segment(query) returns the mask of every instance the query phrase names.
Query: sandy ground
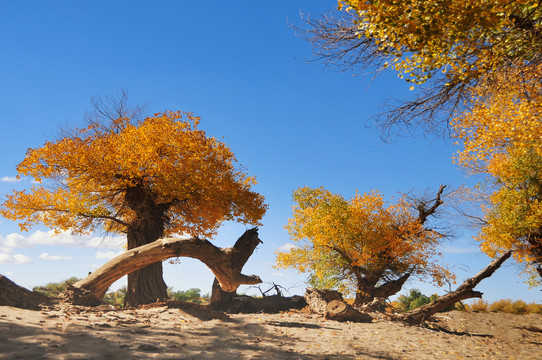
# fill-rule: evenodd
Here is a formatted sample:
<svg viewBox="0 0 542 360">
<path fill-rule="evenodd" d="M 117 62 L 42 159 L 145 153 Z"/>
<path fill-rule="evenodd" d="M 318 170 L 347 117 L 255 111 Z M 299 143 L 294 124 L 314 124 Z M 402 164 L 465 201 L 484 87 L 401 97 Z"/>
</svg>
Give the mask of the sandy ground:
<svg viewBox="0 0 542 360">
<path fill-rule="evenodd" d="M 300 312 L 277 314 L 226 315 L 162 306 L 144 309 L 112 311 L 106 308 L 97 309 L 64 305 L 56 305 L 50 308 L 35 311 L 3 306 L 0 310 L 0 359 L 221 359 L 464 359 L 542 359 L 542 315 L 483 314 L 479 313 L 451 312 L 439 315 L 431 329 L 378 319 L 371 323 L 342 323 L 325 320 L 320 316 Z"/>
</svg>

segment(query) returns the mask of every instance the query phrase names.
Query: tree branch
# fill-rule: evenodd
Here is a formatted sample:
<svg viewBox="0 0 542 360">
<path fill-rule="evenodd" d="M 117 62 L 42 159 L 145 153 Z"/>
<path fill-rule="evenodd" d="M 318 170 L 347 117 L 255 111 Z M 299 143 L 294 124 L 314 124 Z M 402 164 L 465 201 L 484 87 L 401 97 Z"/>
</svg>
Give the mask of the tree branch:
<svg viewBox="0 0 542 360">
<path fill-rule="evenodd" d="M 242 260 L 247 259 L 252 253 L 256 245 L 261 242 L 258 237 L 257 228 L 246 231 L 236 243 L 234 247 L 222 249 L 215 246 L 207 240 L 195 237 L 190 239 L 170 238 L 164 238 L 130 250 L 109 261 L 84 279 L 74 284 L 75 288 L 85 291 L 95 298 L 101 299 L 111 284 L 123 276 L 153 263 L 173 257 L 191 257 L 200 260 L 208 266 L 219 281 L 221 287 L 226 291 L 235 291 L 240 284 L 254 284 L 261 283 L 261 279 L 254 275 L 248 276 L 240 273 L 244 264 Z"/>
</svg>

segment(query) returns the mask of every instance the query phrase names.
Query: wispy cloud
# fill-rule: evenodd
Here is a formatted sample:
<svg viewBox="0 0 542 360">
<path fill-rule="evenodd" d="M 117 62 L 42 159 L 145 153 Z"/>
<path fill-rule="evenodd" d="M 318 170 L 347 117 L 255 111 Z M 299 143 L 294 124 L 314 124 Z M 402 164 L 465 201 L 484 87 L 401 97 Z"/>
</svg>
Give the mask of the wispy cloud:
<svg viewBox="0 0 542 360">
<path fill-rule="evenodd" d="M 73 256 L 68 255 L 68 256 L 55 255 L 51 255 L 47 253 L 42 253 L 39 257 L 40 259 L 47 260 L 56 260 L 54 261 L 63 260 L 69 260 L 73 259 Z"/>
<path fill-rule="evenodd" d="M 285 272 L 278 271 L 274 271 L 270 273 L 269 272 L 269 276 L 274 277 L 289 277 L 290 275 L 285 273 Z"/>
<path fill-rule="evenodd" d="M 17 182 L 21 180 L 16 177 L 9 176 L 5 176 L 1 178 L 0 177 L 0 181 L 5 182 Z"/>
<path fill-rule="evenodd" d="M 442 251 L 443 253 L 454 254 L 458 254 L 475 253 L 480 251 L 480 249 L 476 247 L 470 247 L 450 246 L 444 246 L 442 247 Z"/>
<path fill-rule="evenodd" d="M 95 257 L 97 259 L 111 259 L 119 255 L 121 253 L 119 252 L 111 251 L 103 252 L 97 251 Z"/>
<path fill-rule="evenodd" d="M 85 247 L 99 248 L 118 249 L 122 248 L 125 243 L 125 238 L 121 236 L 115 237 L 94 237 L 90 236 L 74 235 L 69 232 L 62 232 L 57 234 L 52 230 L 46 232 L 39 230 L 27 236 L 25 236 L 19 233 L 12 233 L 5 236 L 6 237 L 0 235 L 0 247 L 8 247 L 12 248 L 21 247 L 30 247 L 42 245 L 55 246 L 62 246 Z"/>
<path fill-rule="evenodd" d="M 12 263 L 17 264 L 27 264 L 32 262 L 31 258 L 25 255 L 21 254 L 14 254 L 0 253 L 0 264 Z"/>
<path fill-rule="evenodd" d="M 277 250 L 282 252 L 286 252 L 291 250 L 292 249 L 299 248 L 298 246 L 292 243 L 287 243 L 280 246 L 279 246 Z"/>
</svg>

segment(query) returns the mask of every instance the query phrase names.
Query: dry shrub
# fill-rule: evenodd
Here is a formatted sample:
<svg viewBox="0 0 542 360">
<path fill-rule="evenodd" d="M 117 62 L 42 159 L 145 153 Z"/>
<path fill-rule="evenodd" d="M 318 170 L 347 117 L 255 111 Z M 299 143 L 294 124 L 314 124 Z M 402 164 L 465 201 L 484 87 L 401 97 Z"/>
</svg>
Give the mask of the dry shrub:
<svg viewBox="0 0 542 360">
<path fill-rule="evenodd" d="M 528 315 L 529 314 L 538 314 L 542 315 L 542 304 L 530 303 L 526 307 Z"/>
<path fill-rule="evenodd" d="M 525 302 L 521 300 L 513 301 L 509 299 L 505 299 L 503 300 L 499 300 L 492 303 L 489 307 L 490 312 L 502 312 L 514 314 L 524 314 L 528 313 L 528 307 Z"/>
<path fill-rule="evenodd" d="M 466 306 L 469 311 L 478 312 L 487 312 L 488 310 L 488 303 L 485 301 L 481 299 L 478 299 L 471 304 Z"/>
</svg>

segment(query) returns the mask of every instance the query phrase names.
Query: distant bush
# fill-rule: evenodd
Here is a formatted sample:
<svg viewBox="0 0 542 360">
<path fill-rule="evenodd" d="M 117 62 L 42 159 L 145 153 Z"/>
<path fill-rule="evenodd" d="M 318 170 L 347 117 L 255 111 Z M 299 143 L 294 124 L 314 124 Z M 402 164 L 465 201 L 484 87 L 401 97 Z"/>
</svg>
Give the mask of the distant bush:
<svg viewBox="0 0 542 360">
<path fill-rule="evenodd" d="M 188 290 L 182 291 L 173 291 L 173 288 L 168 288 L 168 297 L 172 299 L 187 302 L 191 302 L 199 304 L 204 304 L 209 302 L 209 295 L 200 295 L 201 290 L 196 288 L 192 288 Z"/>
<path fill-rule="evenodd" d="M 530 303 L 528 304 L 527 305 L 527 313 L 530 314 L 538 314 L 542 315 L 542 304 Z"/>
<path fill-rule="evenodd" d="M 514 314 L 518 315 L 525 314 L 542 314 L 542 305 L 534 303 L 527 304 L 525 301 L 521 300 L 511 301 L 513 300 L 507 299 L 499 300 L 489 304 L 485 300 L 480 299 L 470 304 L 466 304 L 465 306 L 468 311 L 479 312 L 498 312 Z"/>
<path fill-rule="evenodd" d="M 76 282 L 80 280 L 80 279 L 76 277 L 72 277 L 64 281 L 55 283 L 51 282 L 43 286 L 34 286 L 33 290 L 41 293 L 49 297 L 55 298 L 59 296 L 62 292 L 66 290 L 67 284 L 72 285 Z"/>
<path fill-rule="evenodd" d="M 412 310 L 419 307 L 429 303 L 438 297 L 436 295 L 432 295 L 429 297 L 421 293 L 421 291 L 417 289 L 411 289 L 408 295 L 402 295 L 398 297 L 398 306 L 397 310 L 401 312 Z"/>
<path fill-rule="evenodd" d="M 485 301 L 481 299 L 478 299 L 471 304 L 465 304 L 465 307 L 467 311 L 478 312 L 488 312 L 489 306 L 489 304 Z"/>
<path fill-rule="evenodd" d="M 125 299 L 126 294 L 127 290 L 125 285 L 117 290 L 106 293 L 103 299 L 104 302 L 111 305 L 118 307 L 124 307 L 125 303 L 124 301 Z"/>
</svg>

